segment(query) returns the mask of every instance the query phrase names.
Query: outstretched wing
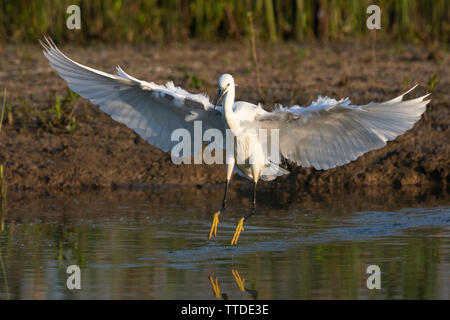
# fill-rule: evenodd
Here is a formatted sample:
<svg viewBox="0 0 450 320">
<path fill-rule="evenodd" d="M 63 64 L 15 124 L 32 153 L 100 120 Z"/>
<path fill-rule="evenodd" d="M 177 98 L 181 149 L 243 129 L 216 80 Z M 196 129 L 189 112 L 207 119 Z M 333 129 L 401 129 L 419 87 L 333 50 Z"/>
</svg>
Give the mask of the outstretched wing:
<svg viewBox="0 0 450 320">
<path fill-rule="evenodd" d="M 396 98 L 382 103 L 372 103 L 362 106 L 352 106 L 349 99 L 337 101 L 333 99 L 320 97 L 307 108 L 296 106 L 289 108 L 281 108 L 257 118 L 257 127 L 271 129 L 279 129 L 279 145 L 281 154 L 286 158 L 294 161 L 301 166 L 324 170 L 345 164 L 356 159 L 366 152 L 383 147 L 387 141 L 391 141 L 413 127 L 420 118 L 430 100 L 424 100 L 429 94 L 415 99 L 403 101 L 403 96 L 414 88 Z"/>
<path fill-rule="evenodd" d="M 50 39 L 46 39 L 47 43 L 40 42 L 44 49 L 44 54 L 47 58 L 51 67 L 65 80 L 73 91 L 88 99 L 94 104 L 99 105 L 101 110 L 108 114 L 115 120 L 124 124 L 134 131 L 151 144 L 156 146 L 164 151 L 170 150 L 179 141 L 171 141 L 171 135 L 174 130 L 181 128 L 188 129 L 193 139 L 194 136 L 194 120 L 202 120 L 202 133 L 209 128 L 215 128 L 225 132 L 222 107 L 214 108 L 206 96 L 199 94 L 191 94 L 169 82 L 164 86 L 139 80 L 125 73 L 121 68 L 117 67 L 117 75 L 110 74 L 85 66 L 74 61 L 63 54 Z"/>
</svg>

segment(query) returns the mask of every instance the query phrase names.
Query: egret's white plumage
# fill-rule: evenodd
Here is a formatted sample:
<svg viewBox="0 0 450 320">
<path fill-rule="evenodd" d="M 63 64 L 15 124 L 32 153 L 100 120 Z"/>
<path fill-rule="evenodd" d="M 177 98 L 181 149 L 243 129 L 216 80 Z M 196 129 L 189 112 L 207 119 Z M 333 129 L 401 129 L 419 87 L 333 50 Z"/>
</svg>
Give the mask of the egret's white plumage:
<svg viewBox="0 0 450 320">
<path fill-rule="evenodd" d="M 50 65 L 66 81 L 72 90 L 96 104 L 115 120 L 126 125 L 151 144 L 165 151 L 169 151 L 177 142 L 170 139 L 171 132 L 179 128 L 186 128 L 194 136 L 194 120 L 201 120 L 203 131 L 212 128 L 219 129 L 225 138 L 225 129 L 230 128 L 236 137 L 235 151 L 227 161 L 227 187 L 233 170 L 254 182 L 255 186 L 259 178 L 271 180 L 288 172 L 266 158 L 255 129 L 279 129 L 279 152 L 282 156 L 295 162 L 301 166 L 324 170 L 345 164 L 357 158 L 368 151 L 380 148 L 414 126 L 425 110 L 430 100 L 424 100 L 428 95 L 404 101 L 402 97 L 416 87 L 389 101 L 358 106 L 351 105 L 348 98 L 337 101 L 327 97 L 320 97 L 307 108 L 296 106 L 288 108 L 280 107 L 271 112 L 264 111 L 260 106 L 245 102 L 235 102 L 235 86 L 233 77 L 226 73 L 218 79 L 219 91 L 218 99 L 223 98 L 223 106 L 214 106 L 205 95 L 189 93 L 170 82 L 164 85 L 139 80 L 125 73 L 121 68 L 117 66 L 117 76 L 84 66 L 68 58 L 57 48 L 51 40 L 46 39 L 48 44 L 41 43 Z M 222 208 L 216 215 L 210 235 L 215 234 L 218 222 L 218 216 L 225 208 L 226 190 Z M 235 158 L 239 155 L 246 159 L 254 156 L 252 163 L 243 164 L 237 163 Z M 235 244 L 242 228 L 243 217 L 231 244 Z"/>
<path fill-rule="evenodd" d="M 151 144 L 156 146 L 164 151 L 169 151 L 178 142 L 169 140 L 171 133 L 178 128 L 185 128 L 193 134 L 193 121 L 186 121 L 186 117 L 192 120 L 202 120 L 203 131 L 213 127 L 224 131 L 224 123 L 220 108 L 214 109 L 207 96 L 200 94 L 191 94 L 180 88 L 174 86 L 171 81 L 165 85 L 158 85 L 152 82 L 141 81 L 125 73 L 121 68 L 117 66 L 117 75 L 110 74 L 84 66 L 72 60 L 63 54 L 54 44 L 51 40 L 47 40 L 47 44 L 41 43 L 45 49 L 44 53 L 53 69 L 65 80 L 73 91 L 88 99 L 94 104 L 99 105 L 101 110 L 110 115 L 113 119 L 126 125 Z"/>
<path fill-rule="evenodd" d="M 356 159 L 366 152 L 380 148 L 406 131 L 412 128 L 420 118 L 430 100 L 424 100 L 429 94 L 415 99 L 403 101 L 403 96 L 415 88 L 415 87 L 396 98 L 385 102 L 368 104 L 363 106 L 352 106 L 348 98 L 339 101 L 326 97 L 321 97 L 307 108 L 303 108 L 296 106 L 289 108 L 281 108 L 257 118 L 256 124 L 262 128 L 280 128 L 280 151 L 284 157 L 294 161 L 301 166 L 324 170 L 345 164 Z"/>
</svg>

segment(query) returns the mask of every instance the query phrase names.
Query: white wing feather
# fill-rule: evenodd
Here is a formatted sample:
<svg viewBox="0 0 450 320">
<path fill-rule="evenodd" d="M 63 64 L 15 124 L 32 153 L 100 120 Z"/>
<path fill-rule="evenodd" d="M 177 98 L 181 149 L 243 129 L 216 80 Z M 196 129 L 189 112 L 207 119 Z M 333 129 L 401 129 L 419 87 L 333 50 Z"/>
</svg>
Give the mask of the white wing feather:
<svg viewBox="0 0 450 320">
<path fill-rule="evenodd" d="M 182 128 L 189 130 L 193 139 L 194 136 L 194 120 L 201 120 L 203 132 L 210 128 L 215 128 L 225 132 L 225 126 L 222 107 L 214 108 L 206 96 L 199 94 L 191 94 L 180 88 L 176 88 L 171 81 L 164 86 L 139 80 L 125 73 L 121 68 L 117 67 L 117 75 L 110 74 L 85 66 L 74 61 L 63 54 L 50 39 L 46 38 L 47 44 L 41 43 L 44 48 L 44 54 L 47 58 L 51 67 L 65 80 L 73 91 L 88 99 L 94 104 L 99 105 L 101 110 L 108 114 L 115 120 L 124 124 L 134 131 L 151 144 L 156 146 L 164 151 L 170 150 L 179 141 L 171 141 L 170 136 L 175 129 Z"/>
<path fill-rule="evenodd" d="M 382 103 L 373 103 L 363 106 L 352 106 L 348 99 L 337 101 L 333 99 L 320 97 L 307 108 L 296 106 L 289 108 L 281 108 L 273 112 L 262 114 L 256 118 L 252 126 L 256 125 L 261 128 L 276 128 L 280 130 L 280 152 L 284 157 L 296 161 L 299 165 L 307 167 L 313 166 L 317 169 L 326 169 L 345 164 L 372 150 L 379 148 L 411 128 L 420 118 L 430 100 L 423 101 L 428 95 L 416 99 L 403 101 L 404 94 L 396 98 Z M 99 105 L 101 110 L 109 114 L 113 119 L 126 125 L 150 143 L 165 151 L 169 150 L 179 142 L 170 140 L 170 135 L 175 129 L 182 128 L 189 130 L 193 138 L 193 120 L 202 120 L 202 129 L 217 128 L 225 134 L 225 124 L 222 107 L 213 108 L 207 97 L 199 94 L 191 94 L 180 88 L 176 88 L 171 82 L 163 86 L 139 80 L 127 74 L 118 66 L 117 76 L 84 66 L 70 59 L 60 52 L 51 40 L 46 39 L 48 44 L 41 43 L 44 48 L 44 53 L 53 69 L 68 82 L 70 88 L 93 103 Z"/>
<path fill-rule="evenodd" d="M 414 88 L 394 99 L 380 103 L 372 103 L 362 106 L 350 106 L 350 100 L 346 99 L 338 101 L 334 99 L 320 97 L 307 108 L 296 106 L 289 108 L 281 108 L 255 119 L 259 128 L 279 128 L 279 141 L 281 154 L 286 158 L 294 161 L 301 166 L 324 170 L 345 164 L 356 159 L 366 152 L 383 147 L 387 141 L 391 141 L 413 127 L 420 118 L 430 100 L 423 100 L 430 94 L 411 100 L 403 101 L 403 96 Z"/>
</svg>

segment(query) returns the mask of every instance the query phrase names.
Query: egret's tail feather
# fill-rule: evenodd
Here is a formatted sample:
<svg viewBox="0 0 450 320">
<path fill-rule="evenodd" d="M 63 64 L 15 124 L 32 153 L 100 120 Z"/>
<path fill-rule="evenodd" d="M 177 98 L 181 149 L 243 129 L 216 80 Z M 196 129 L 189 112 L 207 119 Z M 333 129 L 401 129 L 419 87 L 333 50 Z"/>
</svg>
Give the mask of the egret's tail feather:
<svg viewBox="0 0 450 320">
<path fill-rule="evenodd" d="M 272 163 L 270 163 L 261 170 L 261 179 L 265 181 L 271 181 L 275 179 L 279 176 L 281 176 L 289 173 L 290 172 Z"/>
</svg>

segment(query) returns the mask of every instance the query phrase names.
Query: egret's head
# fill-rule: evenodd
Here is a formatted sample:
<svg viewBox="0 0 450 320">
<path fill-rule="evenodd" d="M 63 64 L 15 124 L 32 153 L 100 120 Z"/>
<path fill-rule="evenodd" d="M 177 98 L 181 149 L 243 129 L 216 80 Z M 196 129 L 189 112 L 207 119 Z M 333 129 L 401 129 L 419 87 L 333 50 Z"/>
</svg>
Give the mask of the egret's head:
<svg viewBox="0 0 450 320">
<path fill-rule="evenodd" d="M 217 97 L 214 103 L 214 108 L 219 102 L 225 95 L 231 87 L 235 85 L 233 77 L 229 74 L 223 74 L 219 77 L 218 82 L 218 84 L 219 88 Z"/>
<path fill-rule="evenodd" d="M 218 82 L 219 88 L 223 90 L 228 90 L 229 86 L 233 85 L 234 84 L 234 80 L 232 76 L 229 74 L 223 74 L 219 77 Z"/>
</svg>

